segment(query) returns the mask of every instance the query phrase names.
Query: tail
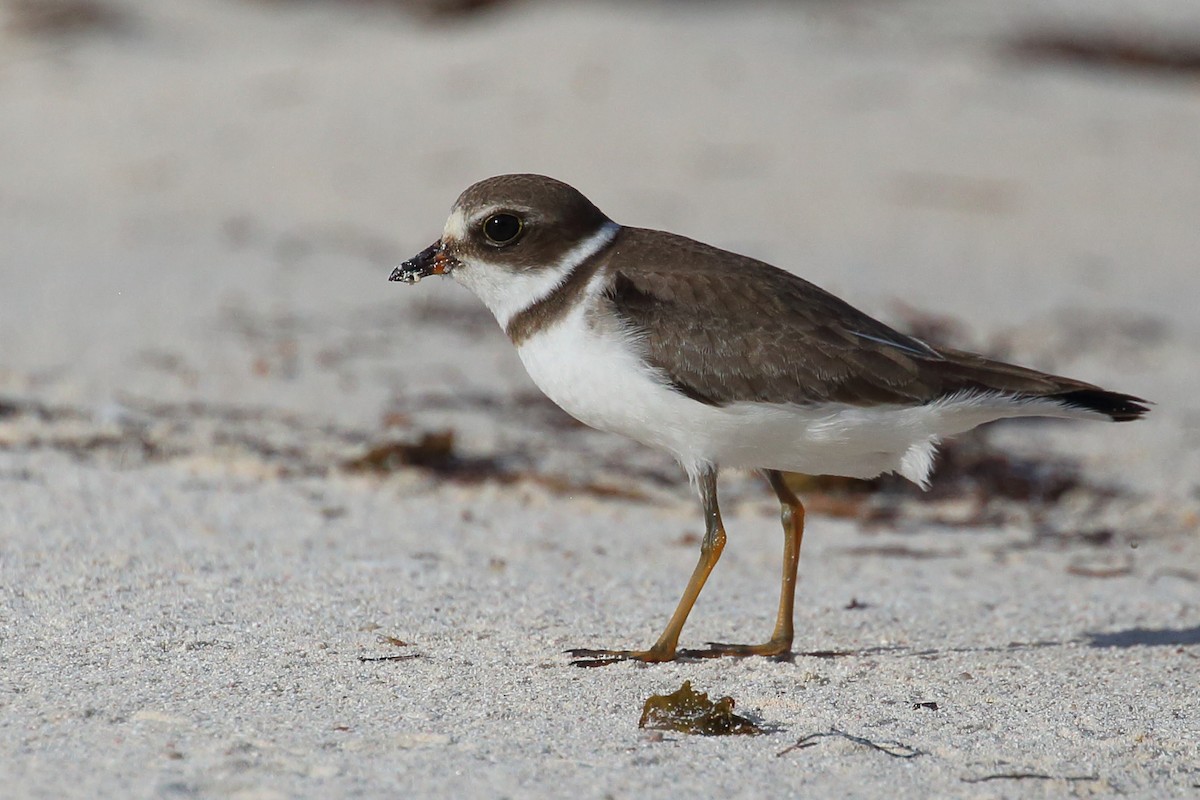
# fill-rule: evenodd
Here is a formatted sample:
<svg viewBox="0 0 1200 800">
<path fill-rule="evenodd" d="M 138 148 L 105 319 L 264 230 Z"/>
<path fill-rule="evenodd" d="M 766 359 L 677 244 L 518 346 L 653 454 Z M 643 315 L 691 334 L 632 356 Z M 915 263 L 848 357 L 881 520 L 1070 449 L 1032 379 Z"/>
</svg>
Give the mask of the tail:
<svg viewBox="0 0 1200 800">
<path fill-rule="evenodd" d="M 937 369 L 940 374 L 942 395 L 957 393 L 992 393 L 1025 401 L 1049 401 L 1068 411 L 1079 411 L 1106 416 L 1112 421 L 1121 422 L 1139 419 L 1149 412 L 1149 401 L 1132 395 L 1109 391 L 1089 383 L 989 359 L 976 354 L 939 347 L 938 353 L 944 358 L 939 362 L 926 362 L 930 368 Z"/>
<path fill-rule="evenodd" d="M 1089 387 L 1043 396 L 1047 399 L 1055 400 L 1067 407 L 1094 412 L 1108 416 L 1114 422 L 1134 421 L 1141 418 L 1150 410 L 1146 401 L 1135 396 Z"/>
</svg>

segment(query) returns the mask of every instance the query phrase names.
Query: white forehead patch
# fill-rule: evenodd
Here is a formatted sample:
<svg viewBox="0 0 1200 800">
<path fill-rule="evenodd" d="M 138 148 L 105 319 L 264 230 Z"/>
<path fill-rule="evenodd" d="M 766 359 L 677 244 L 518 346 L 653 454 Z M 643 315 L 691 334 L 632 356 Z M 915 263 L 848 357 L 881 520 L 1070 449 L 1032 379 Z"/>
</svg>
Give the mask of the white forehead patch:
<svg viewBox="0 0 1200 800">
<path fill-rule="evenodd" d="M 449 240 L 458 241 L 465 240 L 467 231 L 468 221 L 465 213 L 462 209 L 456 208 L 448 218 L 443 231 L 443 241 Z"/>
</svg>

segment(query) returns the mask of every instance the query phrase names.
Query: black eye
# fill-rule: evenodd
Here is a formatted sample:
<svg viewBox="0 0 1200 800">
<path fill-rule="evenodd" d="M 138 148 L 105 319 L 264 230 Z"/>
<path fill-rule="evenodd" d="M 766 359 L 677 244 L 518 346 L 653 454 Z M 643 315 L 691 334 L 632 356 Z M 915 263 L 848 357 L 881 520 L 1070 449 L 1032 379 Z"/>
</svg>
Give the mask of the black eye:
<svg viewBox="0 0 1200 800">
<path fill-rule="evenodd" d="M 512 243 L 521 233 L 523 229 L 522 219 L 512 214 L 506 213 L 499 213 L 490 216 L 484 221 L 483 228 L 485 235 L 492 243 L 500 245 Z"/>
</svg>

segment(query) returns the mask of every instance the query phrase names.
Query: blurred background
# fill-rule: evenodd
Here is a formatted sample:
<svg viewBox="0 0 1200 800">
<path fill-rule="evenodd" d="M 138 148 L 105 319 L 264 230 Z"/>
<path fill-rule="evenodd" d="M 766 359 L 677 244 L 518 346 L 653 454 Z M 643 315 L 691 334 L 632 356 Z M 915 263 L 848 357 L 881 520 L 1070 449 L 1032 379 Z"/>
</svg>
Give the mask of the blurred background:
<svg viewBox="0 0 1200 800">
<path fill-rule="evenodd" d="M 386 282 L 391 267 L 436 239 L 456 194 L 477 179 L 502 172 L 537 171 L 571 182 L 619 222 L 671 230 L 758 257 L 804 276 L 900 326 L 1156 399 L 1161 409 L 1125 444 L 1163 472 L 1195 471 L 1200 422 L 1195 363 L 1200 328 L 1200 8 L 1194 0 L 1010 0 L 1004 3 L 945 0 L 742 2 L 511 2 L 478 0 L 0 0 L 0 393 L 117 415 L 140 402 L 262 405 L 370 429 L 431 393 L 521 395 L 531 388 L 508 344 L 472 297 L 449 282 L 425 282 L 417 289 Z"/>
</svg>

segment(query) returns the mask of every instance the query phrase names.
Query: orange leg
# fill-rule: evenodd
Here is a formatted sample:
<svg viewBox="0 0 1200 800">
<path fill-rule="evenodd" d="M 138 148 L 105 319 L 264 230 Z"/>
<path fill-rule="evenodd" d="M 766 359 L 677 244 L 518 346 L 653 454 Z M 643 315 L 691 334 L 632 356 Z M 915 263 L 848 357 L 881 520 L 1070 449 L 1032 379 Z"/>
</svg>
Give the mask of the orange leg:
<svg viewBox="0 0 1200 800">
<path fill-rule="evenodd" d="M 679 637 L 690 612 L 722 552 L 727 540 L 717 503 L 716 470 L 712 469 L 700 474 L 698 481 L 700 496 L 705 516 L 706 530 L 702 543 L 699 560 L 672 617 L 658 639 L 648 650 L 636 651 L 576 649 L 567 652 L 578 659 L 572 663 L 578 666 L 600 666 L 627 660 L 650 662 L 673 661 L 676 657 Z M 788 616 L 788 641 L 790 647 L 790 610 Z"/>
<path fill-rule="evenodd" d="M 777 618 L 773 634 L 769 641 L 759 645 L 743 645 L 719 643 L 710 643 L 705 655 L 749 656 L 778 656 L 790 653 L 793 641 L 794 600 L 799 558 L 805 523 L 805 510 L 801 502 L 786 484 L 781 472 L 768 469 L 765 473 L 781 504 L 781 518 L 784 531 L 784 545 L 781 590 Z"/>
</svg>

